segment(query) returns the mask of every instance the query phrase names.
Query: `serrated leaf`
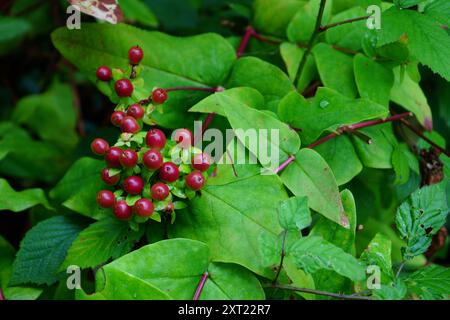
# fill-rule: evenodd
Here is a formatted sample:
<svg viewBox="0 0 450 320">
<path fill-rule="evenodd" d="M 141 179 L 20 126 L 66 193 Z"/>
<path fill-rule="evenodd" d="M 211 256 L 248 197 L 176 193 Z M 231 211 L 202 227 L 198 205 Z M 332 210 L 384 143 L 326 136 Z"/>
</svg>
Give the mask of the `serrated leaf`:
<svg viewBox="0 0 450 320">
<path fill-rule="evenodd" d="M 354 281 L 365 279 L 365 268 L 351 255 L 347 253 L 340 248 L 332 244 L 318 236 L 308 236 L 297 240 L 290 248 L 288 255 L 293 257 L 294 260 L 298 267 L 309 273 L 314 273 L 319 270 L 325 269 L 334 271 L 341 275 L 346 277 Z"/>
<path fill-rule="evenodd" d="M 396 279 L 398 280 L 394 283 L 389 284 L 385 285 L 381 285 L 381 289 L 373 289 L 372 294 L 375 299 L 382 300 L 400 300 L 404 298 L 406 296 L 407 292 L 407 288 L 405 284 L 401 279 Z"/>
<path fill-rule="evenodd" d="M 394 4 L 401 8 L 408 8 L 416 5 L 420 3 L 426 1 L 424 0 L 393 0 Z"/>
<path fill-rule="evenodd" d="M 382 273 L 381 276 L 381 283 L 386 284 L 390 283 L 393 278 L 391 257 L 392 243 L 388 237 L 381 233 L 377 233 L 373 239 L 372 239 L 367 247 L 360 256 L 360 260 L 364 262 L 367 266 L 374 265 L 379 267 Z"/>
<path fill-rule="evenodd" d="M 308 205 L 308 197 L 293 197 L 283 201 L 279 203 L 278 214 L 280 225 L 286 230 L 301 230 L 309 226 L 312 220 L 310 211 Z"/>
<path fill-rule="evenodd" d="M 408 288 L 408 292 L 419 295 L 423 299 L 447 299 L 450 295 L 450 268 L 446 268 L 439 265 L 430 265 L 411 274 L 409 274 L 403 279 Z"/>
<path fill-rule="evenodd" d="M 295 156 L 295 160 L 282 172 L 281 179 L 286 186 L 295 196 L 306 196 L 308 199 L 308 203 L 311 208 L 333 221 L 346 227 L 349 227 L 349 222 L 343 208 L 336 181 L 330 168 L 323 159 L 316 151 L 309 149 L 301 149 Z"/>
<path fill-rule="evenodd" d="M 450 25 L 450 3 L 446 0 L 433 0 L 435 1 L 427 2 L 427 3 L 424 9 L 424 14 L 431 17 L 439 22 L 448 26 Z"/>
<path fill-rule="evenodd" d="M 81 294 L 80 298 L 95 299 L 179 299 L 192 299 L 204 272 L 208 271 L 209 275 L 200 295 L 201 300 L 216 299 L 264 299 L 264 293 L 258 280 L 247 270 L 238 265 L 212 262 L 208 246 L 201 242 L 188 239 L 172 239 L 145 246 L 112 262 L 103 268 L 104 276 L 96 278 L 97 292 L 92 296 Z"/>
<path fill-rule="evenodd" d="M 406 239 L 407 245 L 402 252 L 405 259 L 410 259 L 426 251 L 430 245 L 432 236 L 445 224 L 446 218 L 449 211 L 447 201 L 445 188 L 446 184 L 443 182 L 435 185 L 422 187 L 411 194 L 407 201 L 403 202 L 397 210 L 396 219 L 397 228 L 402 238 Z"/>
<path fill-rule="evenodd" d="M 107 261 L 111 258 L 116 259 L 129 252 L 133 246 L 143 235 L 144 228 L 140 228 L 140 231 L 136 232 L 131 230 L 127 222 L 121 221 L 116 218 L 111 216 L 95 222 L 79 233 L 77 237 L 73 242 L 61 267 L 60 270 L 64 270 L 71 265 L 76 265 L 82 268 L 95 267 Z"/>
<path fill-rule="evenodd" d="M 28 232 L 22 241 L 13 266 L 13 273 L 11 279 L 11 284 L 14 285 L 27 283 L 44 284 L 51 285 L 59 279 L 58 270 L 65 257 L 70 246 L 79 233 L 86 225 L 85 221 L 75 216 L 58 216 L 46 220 L 38 224 Z"/>
<path fill-rule="evenodd" d="M 23 211 L 31 207 L 38 205 L 43 205 L 46 209 L 51 209 L 45 194 L 43 190 L 38 188 L 28 189 L 21 191 L 16 191 L 9 185 L 8 181 L 4 179 L 0 179 L 0 210 L 9 210 L 14 212 L 18 212 Z"/>
</svg>

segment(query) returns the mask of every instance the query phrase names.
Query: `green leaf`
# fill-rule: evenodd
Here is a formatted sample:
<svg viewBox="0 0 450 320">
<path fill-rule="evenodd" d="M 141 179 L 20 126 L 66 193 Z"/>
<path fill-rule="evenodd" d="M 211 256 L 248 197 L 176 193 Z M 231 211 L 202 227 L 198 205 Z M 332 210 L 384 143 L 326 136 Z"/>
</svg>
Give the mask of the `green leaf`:
<svg viewBox="0 0 450 320">
<path fill-rule="evenodd" d="M 81 232 L 73 242 L 61 267 L 60 270 L 64 270 L 71 265 L 76 265 L 82 268 L 95 267 L 107 261 L 111 258 L 116 259 L 129 252 L 133 246 L 143 235 L 144 228 L 140 228 L 138 232 L 131 230 L 128 223 L 117 219 L 111 216 L 96 222 L 92 224 Z"/>
<path fill-rule="evenodd" d="M 341 275 L 354 281 L 365 279 L 365 268 L 354 257 L 338 247 L 318 236 L 308 236 L 297 240 L 290 248 L 287 254 L 293 258 L 298 267 L 309 273 L 314 273 L 320 270 L 332 270 Z"/>
<path fill-rule="evenodd" d="M 66 174 L 50 193 L 50 197 L 64 206 L 83 215 L 91 217 L 98 220 L 108 214 L 111 214 L 109 210 L 101 208 L 96 201 L 96 195 L 98 191 L 109 188 L 100 178 L 100 173 L 105 165 L 103 161 L 85 157 L 80 159 L 73 164 Z"/>
<path fill-rule="evenodd" d="M 378 46 L 398 41 L 402 36 L 407 42 L 412 54 L 422 63 L 428 66 L 435 72 L 450 81 L 450 64 L 447 63 L 447 57 L 450 56 L 450 44 L 447 31 L 443 29 L 439 23 L 428 16 L 412 10 L 400 10 L 394 6 L 383 13 L 381 17 L 383 26 L 379 31 Z"/>
<path fill-rule="evenodd" d="M 335 90 L 348 97 L 353 98 L 357 96 L 357 91 L 354 74 L 353 59 L 352 57 L 342 52 L 335 49 L 330 45 L 323 43 L 319 43 L 313 47 L 313 52 L 320 78 L 325 86 Z"/>
<path fill-rule="evenodd" d="M 295 13 L 305 5 L 305 1 L 299 0 L 287 0 L 283 1 L 275 0 L 255 0 L 253 3 L 253 21 L 252 25 L 260 32 L 277 36 L 284 37 L 288 25 Z"/>
<path fill-rule="evenodd" d="M 341 192 L 342 203 L 346 214 L 349 219 L 350 227 L 347 229 L 321 216 L 312 229 L 309 235 L 319 236 L 353 256 L 355 255 L 356 216 L 356 208 L 354 199 L 352 193 L 347 189 Z M 327 270 L 319 270 L 313 276 L 316 289 L 334 292 L 351 292 L 351 283 L 345 278 L 335 273 L 335 271 Z"/>
<path fill-rule="evenodd" d="M 354 66 L 355 78 L 359 94 L 363 98 L 374 101 L 387 108 L 389 103 L 391 89 L 394 84 L 394 76 L 391 70 L 369 58 L 361 54 L 354 55 Z"/>
<path fill-rule="evenodd" d="M 0 179 L 0 210 L 9 210 L 14 212 L 18 212 L 23 211 L 31 207 L 38 205 L 42 205 L 48 209 L 51 209 L 47 199 L 43 190 L 37 188 L 31 189 L 27 189 L 23 191 L 18 192 L 11 188 L 7 180 L 3 179 Z"/>
<path fill-rule="evenodd" d="M 273 271 L 262 263 L 263 259 L 263 254 L 260 250 L 259 238 L 261 233 L 266 233 L 275 237 L 282 231 L 275 213 L 279 202 L 288 198 L 287 194 L 276 175 L 254 175 L 246 178 L 241 178 L 223 185 L 207 185 L 202 191 L 202 196 L 194 198 L 191 202 L 188 210 L 182 211 L 177 217 L 177 221 L 169 230 L 169 236 L 174 237 L 183 237 L 190 238 L 205 242 L 209 245 L 214 261 L 237 263 L 260 275 L 270 278 L 274 276 Z"/>
<path fill-rule="evenodd" d="M 19 18 L 12 17 L 8 17 L 0 16 L 0 55 L 4 55 L 19 45 L 21 41 L 29 30 L 31 26 L 27 20 Z"/>
<path fill-rule="evenodd" d="M 427 3 L 424 9 L 424 14 L 434 19 L 439 22 L 448 26 L 450 25 L 450 4 L 448 1 L 444 0 L 436 0 L 428 2 Z"/>
<path fill-rule="evenodd" d="M 394 68 L 395 81 L 390 94 L 390 99 L 397 104 L 414 113 L 419 122 L 426 128 L 432 130 L 432 115 L 430 106 L 428 104 L 427 99 L 419 84 L 415 82 L 405 73 L 402 78 L 400 74 L 400 68 Z"/>
<path fill-rule="evenodd" d="M 420 3 L 426 1 L 424 0 L 395 0 L 393 1 L 395 5 L 401 8 L 408 8 L 416 5 Z"/>
<path fill-rule="evenodd" d="M 442 183 L 423 187 L 411 194 L 407 201 L 403 202 L 397 210 L 396 219 L 397 228 L 402 238 L 406 239 L 407 245 L 402 251 L 404 259 L 410 259 L 426 251 L 430 245 L 432 237 L 445 223 L 449 210 L 447 202 L 445 187 L 446 183 Z"/>
<path fill-rule="evenodd" d="M 287 71 L 290 79 L 293 83 L 296 79 L 299 66 L 305 50 L 297 46 L 295 43 L 285 42 L 280 45 L 280 53 L 286 66 Z M 300 78 L 298 81 L 297 86 L 298 91 L 303 91 L 317 75 L 317 70 L 313 56 L 309 55 L 306 62 Z"/>
<path fill-rule="evenodd" d="M 311 214 L 308 205 L 308 197 L 293 197 L 280 202 L 278 210 L 279 221 L 281 226 L 286 230 L 301 230 L 307 227 L 311 224 Z"/>
<path fill-rule="evenodd" d="M 360 260 L 364 262 L 367 266 L 374 265 L 379 267 L 381 271 L 381 283 L 385 284 L 389 284 L 393 278 L 391 255 L 392 242 L 388 237 L 381 233 L 377 233 L 363 252 L 360 257 Z"/>
<path fill-rule="evenodd" d="M 274 169 L 291 155 L 296 153 L 300 147 L 300 139 L 296 132 L 289 128 L 289 126 L 270 115 L 264 112 L 248 107 L 245 105 L 237 103 L 226 96 L 218 96 L 218 99 L 222 101 L 222 104 L 227 106 L 224 110 L 227 117 L 235 134 L 242 144 L 246 146 L 254 156 L 256 156 L 263 166 L 269 166 Z M 255 133 L 252 140 L 251 133 Z"/>
<path fill-rule="evenodd" d="M 59 276 L 57 272 L 66 255 L 71 244 L 81 230 L 86 226 L 85 222 L 78 217 L 74 216 L 58 216 L 46 220 L 38 224 L 27 233 L 22 241 L 13 266 L 13 273 L 11 279 L 11 285 L 30 283 L 50 285 L 59 280 Z"/>
<path fill-rule="evenodd" d="M 447 299 L 450 294 L 450 268 L 446 268 L 438 265 L 430 265 L 426 267 L 406 276 L 403 280 L 408 288 L 408 292 L 418 295 L 423 299 Z"/>
<path fill-rule="evenodd" d="M 275 107 L 279 100 L 289 92 L 295 89 L 293 85 L 286 74 L 277 67 L 271 64 L 254 57 L 245 57 L 237 60 L 234 66 L 226 87 L 240 87 L 244 86 L 251 87 L 259 91 L 264 97 L 268 106 L 268 109 L 274 111 Z"/>
<path fill-rule="evenodd" d="M 64 149 L 72 150 L 78 142 L 78 137 L 76 131 L 76 108 L 73 102 L 75 99 L 72 90 L 69 85 L 63 84 L 55 81 L 45 93 L 41 94 L 28 96 L 20 100 L 14 110 L 12 115 L 12 119 L 21 125 L 25 125 L 38 135 L 41 139 L 51 142 Z"/>
<path fill-rule="evenodd" d="M 404 149 L 400 144 L 395 147 L 393 152 L 392 155 L 392 166 L 394 170 L 396 175 L 396 180 L 395 178 L 394 184 L 403 184 L 407 182 L 408 182 L 409 178 L 410 170 L 409 165 L 408 158 L 404 152 Z"/>
<path fill-rule="evenodd" d="M 140 0 L 128 0 L 120 2 L 120 7 L 124 15 L 127 20 L 135 21 L 145 26 L 152 27 L 157 27 L 158 23 L 157 19 L 154 14 L 146 4 Z"/>
<path fill-rule="evenodd" d="M 331 89 L 327 88 L 319 88 L 312 102 L 308 103 L 302 96 L 297 93 L 292 93 L 288 95 L 280 102 L 279 111 L 281 119 L 295 128 L 301 129 L 300 136 L 303 142 L 307 145 L 315 141 L 324 131 L 334 131 L 341 126 L 357 123 L 362 121 L 386 116 L 387 112 L 386 108 L 380 105 L 365 99 L 350 99 Z"/>
<path fill-rule="evenodd" d="M 349 222 L 343 208 L 336 181 L 330 168 L 320 155 L 316 151 L 309 149 L 301 149 L 295 156 L 295 160 L 281 173 L 281 180 L 295 196 L 306 196 L 310 207 L 327 218 L 347 228 L 349 227 Z"/>
<path fill-rule="evenodd" d="M 224 116 L 226 116 L 224 109 L 228 107 L 228 106 L 223 99 L 220 99 L 220 96 L 225 96 L 229 98 L 228 101 L 233 101 L 233 104 L 243 104 L 256 109 L 263 109 L 264 105 L 264 97 L 256 90 L 252 88 L 248 87 L 236 87 L 238 88 L 233 88 L 219 92 L 213 94 L 200 101 L 189 110 L 191 112 L 196 112 L 215 113 Z"/>
<path fill-rule="evenodd" d="M 96 280 L 98 292 L 91 296 L 82 295 L 82 298 L 97 299 L 154 299 L 181 299 L 185 300 L 192 299 L 204 272 L 208 271 L 209 275 L 206 281 L 200 296 L 201 300 L 212 299 L 264 299 L 264 293 L 258 281 L 248 270 L 236 265 L 211 262 L 210 250 L 204 243 L 188 239 L 172 239 L 155 243 L 141 248 L 114 261 L 103 268 L 104 278 L 99 276 Z"/>
<path fill-rule="evenodd" d="M 85 23 L 81 30 L 68 30 L 62 27 L 52 34 L 53 43 L 63 56 L 74 64 L 95 82 L 95 70 L 101 65 L 124 68 L 128 67 L 128 51 L 131 46 L 140 45 L 144 52 L 144 58 L 141 64 L 142 70 L 141 74 L 149 91 L 153 87 L 196 86 L 206 86 L 214 87 L 223 84 L 236 57 L 234 50 L 227 40 L 216 34 L 206 34 L 183 38 L 170 36 L 159 32 L 150 32 L 138 29 L 128 25 L 92 24 Z M 195 115 L 186 113 L 188 108 L 206 96 L 206 92 L 178 91 L 172 92 L 164 107 L 164 114 L 152 113 L 159 125 L 170 128 L 177 128 L 191 125 Z M 112 91 L 108 88 L 104 93 L 110 95 Z M 98 85 L 105 84 L 97 81 Z"/>
<path fill-rule="evenodd" d="M 381 289 L 373 289 L 372 294 L 375 299 L 384 300 L 400 300 L 404 298 L 406 296 L 407 292 L 407 288 L 405 284 L 401 279 L 397 279 L 397 282 L 386 285 L 381 285 Z"/>
</svg>

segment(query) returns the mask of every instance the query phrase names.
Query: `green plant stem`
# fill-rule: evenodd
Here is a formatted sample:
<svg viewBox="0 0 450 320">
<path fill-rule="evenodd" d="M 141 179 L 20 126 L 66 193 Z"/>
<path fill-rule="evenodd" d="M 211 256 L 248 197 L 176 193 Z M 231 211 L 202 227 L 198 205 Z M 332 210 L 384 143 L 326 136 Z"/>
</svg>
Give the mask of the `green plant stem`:
<svg viewBox="0 0 450 320">
<path fill-rule="evenodd" d="M 349 19 L 334 23 L 323 26 L 320 26 L 320 32 L 322 32 L 334 27 L 339 26 L 350 23 L 367 19 L 371 16 L 368 15 L 366 16 L 365 16 Z"/>
<path fill-rule="evenodd" d="M 289 285 L 272 284 L 272 285 L 267 287 L 269 287 L 276 288 L 286 290 L 294 291 L 312 294 L 319 295 L 327 296 L 341 299 L 354 300 L 373 300 L 369 297 L 363 296 L 358 296 L 341 294 L 317 290 L 305 288 L 301 288 Z"/>
<path fill-rule="evenodd" d="M 404 259 L 399 266 L 399 267 L 396 274 L 396 278 L 398 278 L 400 275 L 405 265 L 406 261 Z"/>
<path fill-rule="evenodd" d="M 308 42 L 307 47 L 303 55 L 302 59 L 300 63 L 295 82 L 293 83 L 297 83 L 300 78 L 308 57 L 311 51 L 315 41 L 317 37 L 320 32 L 321 22 L 323 15 L 326 2 L 326 0 L 321 0 L 319 8 L 318 16 L 317 17 L 314 30 L 312 35 Z"/>
<path fill-rule="evenodd" d="M 282 244 L 280 261 L 275 278 L 274 279 L 272 282 L 273 285 L 276 285 L 277 282 L 282 269 L 285 255 L 286 255 L 285 250 L 285 245 L 287 234 L 287 230 L 284 230 L 283 233 Z"/>
</svg>

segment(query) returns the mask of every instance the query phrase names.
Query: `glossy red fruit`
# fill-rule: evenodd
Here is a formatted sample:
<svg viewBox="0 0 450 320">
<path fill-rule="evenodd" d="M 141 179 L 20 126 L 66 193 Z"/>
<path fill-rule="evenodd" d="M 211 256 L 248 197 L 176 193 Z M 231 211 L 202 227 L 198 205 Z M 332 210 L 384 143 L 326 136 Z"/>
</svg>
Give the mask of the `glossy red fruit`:
<svg viewBox="0 0 450 320">
<path fill-rule="evenodd" d="M 132 117 L 136 119 L 140 119 L 144 117 L 144 112 L 145 114 L 143 107 L 139 104 L 132 104 L 128 109 L 127 111 L 127 115 Z"/>
<path fill-rule="evenodd" d="M 135 46 L 135 47 L 130 48 L 128 53 L 130 64 L 135 65 L 139 64 L 143 58 L 144 55 L 143 51 L 139 46 Z"/>
<path fill-rule="evenodd" d="M 140 130 L 140 127 L 138 123 L 135 118 L 128 116 L 126 116 L 123 120 L 120 127 L 122 132 L 129 133 L 135 133 Z"/>
<path fill-rule="evenodd" d="M 116 92 L 119 97 L 130 97 L 132 94 L 134 89 L 133 85 L 130 80 L 126 79 L 119 79 L 121 80 L 117 80 L 114 86 Z"/>
<path fill-rule="evenodd" d="M 143 156 L 143 163 L 148 169 L 152 170 L 156 170 L 160 168 L 162 166 L 163 162 L 163 157 L 159 151 L 155 149 L 154 149 L 147 151 Z"/>
<path fill-rule="evenodd" d="M 205 179 L 201 172 L 197 171 L 193 171 L 195 172 L 192 172 L 185 177 L 185 182 L 187 186 L 191 189 L 196 191 L 201 189 L 204 185 L 205 183 Z"/>
<path fill-rule="evenodd" d="M 135 151 L 130 149 L 128 149 L 123 151 L 119 159 L 122 166 L 127 168 L 131 168 L 135 167 L 138 161 L 138 157 Z"/>
<path fill-rule="evenodd" d="M 120 180 L 120 174 L 115 174 L 117 175 L 110 176 L 109 170 L 111 170 L 108 168 L 104 168 L 101 173 L 101 177 L 104 182 L 109 185 L 116 185 Z"/>
<path fill-rule="evenodd" d="M 103 191 L 99 191 L 97 194 L 96 200 L 99 205 L 104 208 L 109 208 L 113 206 L 115 202 L 115 198 L 114 193 L 108 190 L 101 190 Z"/>
<path fill-rule="evenodd" d="M 94 154 L 99 155 L 105 155 L 105 153 L 109 150 L 109 146 L 108 142 L 103 139 L 99 138 L 97 138 L 93 140 L 91 144 L 91 149 Z"/>
<path fill-rule="evenodd" d="M 147 132 L 146 139 L 146 144 L 150 147 L 156 149 L 163 149 L 166 143 L 166 137 L 164 133 L 160 130 L 155 128 L 156 129 L 151 129 Z"/>
<path fill-rule="evenodd" d="M 138 176 L 130 176 L 125 179 L 123 183 L 123 187 L 125 192 L 131 195 L 137 195 L 142 193 L 144 187 L 144 183 L 143 179 Z"/>
<path fill-rule="evenodd" d="M 120 157 L 122 153 L 122 149 L 121 149 L 117 147 L 112 147 L 105 153 L 104 158 L 109 167 L 116 168 L 121 168 Z"/>
<path fill-rule="evenodd" d="M 152 215 L 154 211 L 154 205 L 149 199 L 143 198 L 137 201 L 133 207 L 133 212 L 138 215 L 144 217 L 148 217 Z"/>
<path fill-rule="evenodd" d="M 167 198 L 169 194 L 169 189 L 167 185 L 161 182 L 156 182 L 151 188 L 151 195 L 153 199 L 161 201 Z"/>
<path fill-rule="evenodd" d="M 97 78 L 102 81 L 108 81 L 112 79 L 112 71 L 109 67 L 105 66 L 102 66 L 97 69 L 96 74 Z"/>
<path fill-rule="evenodd" d="M 114 214 L 118 219 L 125 220 L 131 218 L 132 214 L 132 208 L 129 206 L 128 205 L 125 200 L 120 200 L 122 201 L 117 201 L 114 206 L 114 211 L 113 209 Z"/>
<path fill-rule="evenodd" d="M 158 89 L 153 90 L 152 95 L 152 101 L 157 104 L 161 104 L 165 102 L 167 99 L 167 91 L 161 88 L 156 88 Z"/>
<path fill-rule="evenodd" d="M 211 163 L 211 159 L 209 155 L 206 153 L 201 153 L 195 155 L 192 160 L 192 166 L 193 168 L 202 172 L 207 171 L 209 168 Z"/>
<path fill-rule="evenodd" d="M 172 182 L 176 181 L 179 177 L 179 170 L 177 166 L 172 162 L 167 162 L 163 163 L 160 169 L 159 176 L 163 181 L 168 182 Z"/>
<path fill-rule="evenodd" d="M 110 119 L 112 124 L 117 127 L 120 127 L 123 121 L 126 116 L 126 113 L 122 111 L 117 111 L 113 112 Z"/>
<path fill-rule="evenodd" d="M 181 148 L 189 148 L 192 144 L 193 140 L 193 136 L 191 131 L 187 129 L 183 128 L 184 129 L 176 129 L 174 137 L 175 137 L 175 141 L 178 143 Z"/>
</svg>

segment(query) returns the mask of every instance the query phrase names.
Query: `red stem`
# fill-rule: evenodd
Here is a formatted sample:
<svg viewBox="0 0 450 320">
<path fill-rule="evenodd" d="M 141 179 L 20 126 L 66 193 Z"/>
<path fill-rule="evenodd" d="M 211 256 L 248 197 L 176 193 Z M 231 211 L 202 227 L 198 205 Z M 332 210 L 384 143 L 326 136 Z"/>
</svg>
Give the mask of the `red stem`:
<svg viewBox="0 0 450 320">
<path fill-rule="evenodd" d="M 0 287 L 0 301 L 5 300 L 6 300 L 2 290 Z"/>
<path fill-rule="evenodd" d="M 204 133 L 209 126 L 213 120 L 215 115 L 215 113 L 208 113 L 203 123 L 202 128 L 202 133 Z"/>
<path fill-rule="evenodd" d="M 274 170 L 275 174 L 279 173 L 279 172 L 288 166 L 291 162 L 295 160 L 295 157 L 293 156 L 289 156 L 289 158 L 282 163 L 277 169 Z"/>
<path fill-rule="evenodd" d="M 255 31 L 252 26 L 248 26 L 244 35 L 242 39 L 236 54 L 238 58 L 242 56 L 243 55 L 245 51 L 249 41 L 252 36 L 253 34 L 254 36 Z"/>
<path fill-rule="evenodd" d="M 207 271 L 203 273 L 203 275 L 199 284 L 194 295 L 193 300 L 198 300 L 204 286 L 209 275 Z"/>
</svg>

